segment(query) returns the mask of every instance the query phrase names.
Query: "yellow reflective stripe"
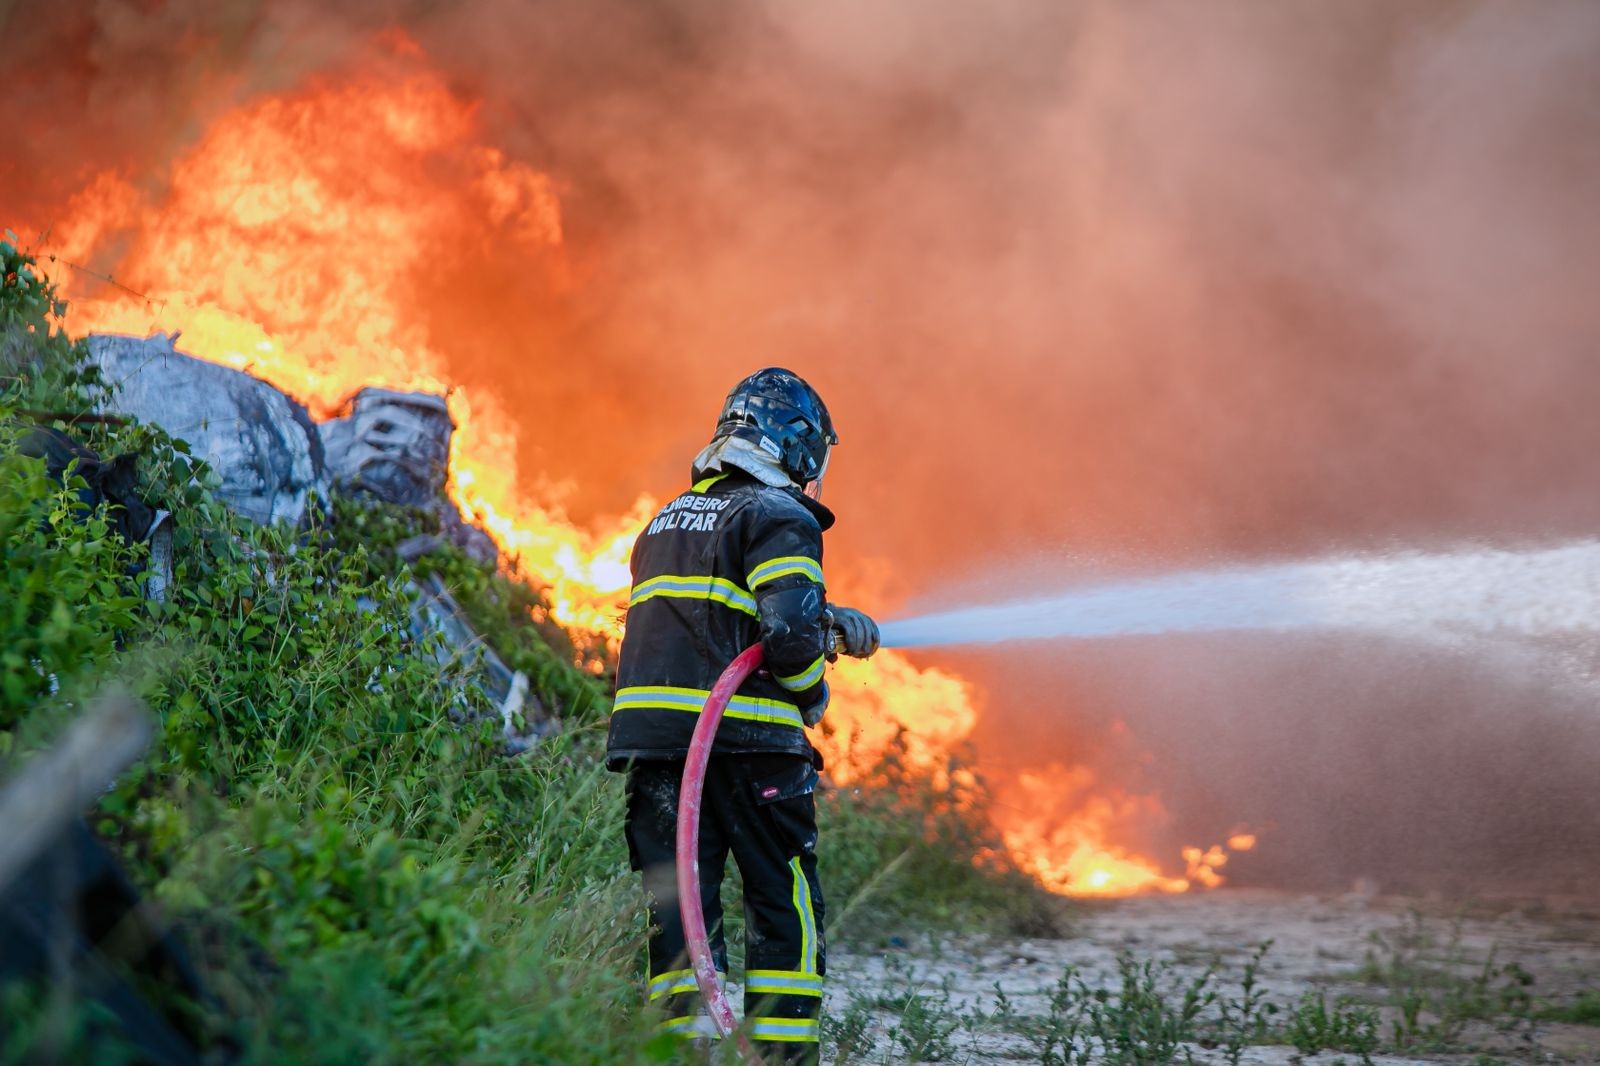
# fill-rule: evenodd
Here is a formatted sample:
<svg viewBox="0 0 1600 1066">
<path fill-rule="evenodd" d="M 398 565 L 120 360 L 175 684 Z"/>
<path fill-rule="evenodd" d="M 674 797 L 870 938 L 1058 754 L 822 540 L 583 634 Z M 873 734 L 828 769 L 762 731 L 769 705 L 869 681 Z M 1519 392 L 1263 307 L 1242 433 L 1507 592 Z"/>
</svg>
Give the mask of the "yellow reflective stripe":
<svg viewBox="0 0 1600 1066">
<path fill-rule="evenodd" d="M 793 902 L 799 917 L 801 932 L 801 946 L 800 973 L 817 974 L 816 949 L 816 925 L 810 887 L 802 869 L 800 857 L 796 856 L 788 863 L 794 875 Z"/>
<path fill-rule="evenodd" d="M 747 1020 L 752 1039 L 770 1041 L 815 1042 L 819 1040 L 820 1025 L 817 1019 L 799 1019 L 768 1017 L 759 1017 Z"/>
<path fill-rule="evenodd" d="M 792 676 L 782 676 L 774 674 L 774 679 L 785 688 L 791 691 L 802 691 L 810 687 L 822 678 L 826 662 L 825 657 L 819 656 L 813 663 L 800 673 Z"/>
<path fill-rule="evenodd" d="M 752 970 L 747 973 L 746 994 L 822 997 L 823 991 L 821 975 L 791 971 Z"/>
<path fill-rule="evenodd" d="M 697 1015 L 671 1018 L 657 1024 L 657 1031 L 669 1033 L 687 1038 L 700 1038 L 721 1039 L 722 1035 L 710 1017 Z"/>
<path fill-rule="evenodd" d="M 614 711 L 629 709 L 668 709 L 699 713 L 710 693 L 706 690 L 660 686 L 634 686 L 619 689 L 614 704 Z M 797 705 L 783 701 L 741 696 L 734 696 L 725 712 L 725 717 L 787 725 L 803 728 L 803 722 Z"/>
<path fill-rule="evenodd" d="M 757 615 L 756 601 L 748 592 L 726 579 L 701 576 L 662 575 L 639 584 L 630 591 L 629 607 L 659 596 L 665 597 L 703 599 L 720 603 L 753 616 Z"/>
<path fill-rule="evenodd" d="M 683 969 L 668 972 L 652 978 L 649 983 L 649 1000 L 654 1000 L 665 996 L 698 991 L 698 987 L 692 970 Z"/>
<path fill-rule="evenodd" d="M 753 591 L 759 585 L 783 576 L 799 574 L 819 583 L 823 583 L 823 573 L 819 562 L 807 557 L 796 556 L 775 558 L 759 565 L 749 572 L 746 582 L 746 587 Z"/>
<path fill-rule="evenodd" d="M 691 491 L 695 493 L 704 493 L 709 487 L 728 476 L 725 472 L 704 479 L 696 483 L 692 486 Z"/>
<path fill-rule="evenodd" d="M 788 725 L 803 728 L 804 723 L 797 706 L 781 701 L 736 696 L 731 701 L 725 713 L 726 717 L 745 720 Z"/>
</svg>

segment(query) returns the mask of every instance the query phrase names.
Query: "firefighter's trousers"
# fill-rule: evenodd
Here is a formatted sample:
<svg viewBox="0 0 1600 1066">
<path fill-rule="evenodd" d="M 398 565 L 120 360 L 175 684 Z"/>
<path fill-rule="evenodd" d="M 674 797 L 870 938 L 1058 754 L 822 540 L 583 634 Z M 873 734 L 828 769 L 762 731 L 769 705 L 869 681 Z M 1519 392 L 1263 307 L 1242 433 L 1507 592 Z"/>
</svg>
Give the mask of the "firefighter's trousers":
<svg viewBox="0 0 1600 1066">
<path fill-rule="evenodd" d="M 816 873 L 815 771 L 806 758 L 787 755 L 714 755 L 707 770 L 700 828 L 700 863 L 702 900 L 714 961 L 721 974 L 728 972 L 720 890 L 726 858 L 731 851 L 743 880 L 746 925 L 745 1026 L 767 1062 L 817 1063 L 824 959 L 823 902 Z M 687 955 L 676 890 L 675 835 L 682 762 L 640 762 L 629 771 L 626 833 L 633 867 L 642 871 L 650 901 L 649 998 L 666 1015 L 665 1027 L 688 1036 L 712 1035 Z"/>
</svg>

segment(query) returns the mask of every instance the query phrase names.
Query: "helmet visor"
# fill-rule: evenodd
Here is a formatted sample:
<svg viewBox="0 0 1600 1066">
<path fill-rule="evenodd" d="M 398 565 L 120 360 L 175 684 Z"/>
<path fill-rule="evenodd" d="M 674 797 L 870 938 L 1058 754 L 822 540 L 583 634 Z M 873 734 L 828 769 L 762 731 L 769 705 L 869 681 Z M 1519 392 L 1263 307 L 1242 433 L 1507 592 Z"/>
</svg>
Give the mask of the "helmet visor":
<svg viewBox="0 0 1600 1066">
<path fill-rule="evenodd" d="M 822 498 L 823 483 L 831 457 L 831 446 L 824 453 L 820 469 L 815 477 L 805 485 L 803 491 L 807 496 L 820 503 Z"/>
</svg>

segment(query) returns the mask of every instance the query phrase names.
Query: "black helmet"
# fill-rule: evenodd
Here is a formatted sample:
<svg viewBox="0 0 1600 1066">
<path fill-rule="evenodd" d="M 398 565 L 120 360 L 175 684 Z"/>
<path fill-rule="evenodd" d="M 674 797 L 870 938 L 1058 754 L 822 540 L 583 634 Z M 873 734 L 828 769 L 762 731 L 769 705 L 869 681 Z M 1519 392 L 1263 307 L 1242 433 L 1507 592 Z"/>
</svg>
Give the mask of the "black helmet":
<svg viewBox="0 0 1600 1066">
<path fill-rule="evenodd" d="M 749 376 L 734 387 L 725 400 L 712 440 L 713 444 L 729 436 L 741 438 L 771 455 L 797 484 L 803 487 L 819 482 L 827 466 L 829 447 L 839 442 L 828 412 L 819 394 L 797 374 L 781 368 L 765 368 Z"/>
</svg>

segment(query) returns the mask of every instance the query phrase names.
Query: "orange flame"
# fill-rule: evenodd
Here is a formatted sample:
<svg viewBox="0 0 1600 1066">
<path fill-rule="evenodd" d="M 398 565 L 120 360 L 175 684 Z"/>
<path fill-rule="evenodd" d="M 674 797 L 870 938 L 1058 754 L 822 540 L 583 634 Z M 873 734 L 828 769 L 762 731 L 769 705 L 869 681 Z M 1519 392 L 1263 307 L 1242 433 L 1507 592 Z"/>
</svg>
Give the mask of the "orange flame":
<svg viewBox="0 0 1600 1066">
<path fill-rule="evenodd" d="M 1220 870 L 1228 861 L 1228 850 L 1222 846 L 1181 848 L 1186 871 L 1182 877 L 1165 875 L 1155 862 L 1112 843 L 1127 825 L 1161 823 L 1166 814 L 1157 796 L 1135 795 L 1102 785 L 1088 767 L 1053 764 L 1043 769 L 1020 773 L 998 790 L 994 817 L 1011 854 L 1049 889 L 1073 896 L 1109 897 L 1151 892 L 1179 893 L 1195 887 L 1216 888 L 1225 882 Z M 1255 837 L 1240 832 L 1229 838 L 1228 848 L 1243 852 L 1254 846 Z"/>
<path fill-rule="evenodd" d="M 129 300 L 123 291 L 80 295 L 66 278 L 72 325 L 80 331 L 143 333 L 180 330 L 185 351 L 269 379 L 326 418 L 360 387 L 370 384 L 446 393 L 457 429 L 451 444 L 451 494 L 465 515 L 488 530 L 525 572 L 549 583 L 553 619 L 588 632 L 615 633 L 620 622 L 617 596 L 628 588 L 627 557 L 633 533 L 652 505 L 646 499 L 602 532 L 579 530 L 559 509 L 537 506 L 518 489 L 514 421 L 491 399 L 453 391 L 441 359 L 406 309 L 438 233 L 467 228 L 460 220 L 481 217 L 548 272 L 553 285 L 562 282 L 560 207 L 546 176 L 475 142 L 475 110 L 432 75 L 421 73 L 396 81 L 358 80 L 339 86 L 321 84 L 239 108 L 220 119 L 175 166 L 159 202 L 115 174 L 103 174 L 73 199 L 51 247 L 67 260 L 86 260 L 111 241 L 132 239 L 119 267 L 119 278 L 147 295 L 148 301 Z"/>
<path fill-rule="evenodd" d="M 970 682 L 936 667 L 916 668 L 900 653 L 885 649 L 869 660 L 839 659 L 830 670 L 829 683 L 833 697 L 818 744 L 836 781 L 844 783 L 854 780 L 894 750 L 901 750 L 910 770 L 937 775 L 947 773 L 950 755 L 968 739 L 977 720 L 976 696 Z"/>
<path fill-rule="evenodd" d="M 149 296 L 141 301 L 108 287 L 80 292 L 77 278 L 64 279 L 74 330 L 142 334 L 182 329 L 181 348 L 209 361 L 251 371 L 291 393 L 325 419 L 364 384 L 446 393 L 454 421 L 449 492 L 464 514 L 490 532 L 522 572 L 549 587 L 550 616 L 566 627 L 613 642 L 620 636 L 633 538 L 655 508 L 646 497 L 601 530 L 579 528 L 561 509 L 527 497 L 515 465 L 517 424 L 492 396 L 453 389 L 446 362 L 410 308 L 418 287 L 430 284 L 429 250 L 448 232 L 505 243 L 552 292 L 569 285 L 559 201 L 548 177 L 481 142 L 476 108 L 425 69 L 400 76 L 314 82 L 298 90 L 255 100 L 224 115 L 173 165 L 162 187 L 103 173 L 73 199 L 46 252 L 89 263 L 118 249 L 118 281 Z M 1167 876 L 1155 862 L 1110 843 L 1128 818 L 1160 816 L 1159 802 L 1100 787 L 1082 767 L 1055 767 L 1020 775 L 1001 787 L 996 822 L 1015 860 L 1053 891 L 1097 897 L 1221 884 L 1222 848 L 1184 850 L 1185 876 Z M 980 705 L 969 681 L 886 650 L 869 662 L 842 661 L 831 675 L 836 698 L 819 741 L 838 780 L 851 781 L 893 749 L 919 771 L 972 784 L 971 770 L 951 769 L 951 755 L 969 739 Z M 402 39 L 391 50 L 414 59 L 421 51 Z M 1236 833 L 1228 847 L 1246 851 L 1255 838 Z"/>
</svg>

